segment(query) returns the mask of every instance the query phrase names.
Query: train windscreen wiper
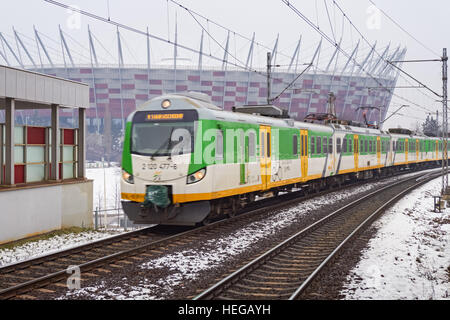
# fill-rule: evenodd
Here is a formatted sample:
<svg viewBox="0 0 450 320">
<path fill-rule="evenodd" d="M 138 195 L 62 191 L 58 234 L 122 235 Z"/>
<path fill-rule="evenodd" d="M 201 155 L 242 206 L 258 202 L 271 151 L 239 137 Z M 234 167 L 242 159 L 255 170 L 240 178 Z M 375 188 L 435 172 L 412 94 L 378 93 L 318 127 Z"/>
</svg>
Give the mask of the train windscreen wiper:
<svg viewBox="0 0 450 320">
<path fill-rule="evenodd" d="M 172 134 L 174 130 L 174 127 L 172 127 L 169 135 L 168 140 L 167 138 L 156 151 L 152 154 L 151 155 L 151 159 L 154 160 L 155 155 L 157 155 L 167 143 L 169 145 L 171 144 L 171 140 Z M 169 156 L 170 158 L 170 155 Z"/>
</svg>

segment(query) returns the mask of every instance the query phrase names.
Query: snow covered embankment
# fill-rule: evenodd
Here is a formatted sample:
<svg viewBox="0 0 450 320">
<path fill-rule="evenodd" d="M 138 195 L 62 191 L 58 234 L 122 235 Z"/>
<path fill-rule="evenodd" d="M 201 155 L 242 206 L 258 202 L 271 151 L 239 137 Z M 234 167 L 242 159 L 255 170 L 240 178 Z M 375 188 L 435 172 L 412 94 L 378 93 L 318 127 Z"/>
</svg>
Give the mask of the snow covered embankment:
<svg viewBox="0 0 450 320">
<path fill-rule="evenodd" d="M 446 208 L 442 213 L 433 213 L 433 195 L 439 195 L 441 188 L 441 177 L 426 184 L 405 197 L 386 213 L 374 224 L 378 229 L 375 237 L 370 240 L 368 247 L 363 254 L 361 260 L 348 277 L 348 282 L 341 294 L 345 295 L 345 299 L 450 299 L 450 209 Z"/>
</svg>

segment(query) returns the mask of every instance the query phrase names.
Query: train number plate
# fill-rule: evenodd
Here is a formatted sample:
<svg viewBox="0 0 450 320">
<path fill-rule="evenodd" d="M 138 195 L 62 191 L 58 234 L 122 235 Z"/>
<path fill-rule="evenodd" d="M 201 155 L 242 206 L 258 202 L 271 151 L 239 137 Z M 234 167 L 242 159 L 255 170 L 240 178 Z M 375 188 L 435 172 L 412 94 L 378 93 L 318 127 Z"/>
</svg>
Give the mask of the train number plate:
<svg viewBox="0 0 450 320">
<path fill-rule="evenodd" d="M 142 166 L 142 170 L 156 170 L 158 169 L 163 170 L 167 170 L 171 169 L 176 170 L 177 168 L 177 164 L 171 163 L 159 163 L 161 164 L 153 163 L 143 163 Z"/>
</svg>

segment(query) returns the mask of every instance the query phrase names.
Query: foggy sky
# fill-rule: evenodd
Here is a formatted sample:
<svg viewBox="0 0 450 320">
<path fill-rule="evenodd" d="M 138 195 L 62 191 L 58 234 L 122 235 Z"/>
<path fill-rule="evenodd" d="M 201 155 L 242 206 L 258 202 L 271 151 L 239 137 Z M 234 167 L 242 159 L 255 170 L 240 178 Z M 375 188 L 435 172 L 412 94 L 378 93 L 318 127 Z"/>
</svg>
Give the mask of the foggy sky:
<svg viewBox="0 0 450 320">
<path fill-rule="evenodd" d="M 256 32 L 255 41 L 272 48 L 279 33 L 279 50 L 282 54 L 277 63 L 287 64 L 302 34 L 302 46 L 300 60 L 308 61 L 320 39 L 319 35 L 296 15 L 281 0 L 229 0 L 225 1 L 211 0 L 178 0 L 181 4 L 249 38 Z M 69 42 L 73 44 L 74 56 L 79 61 L 89 63 L 87 24 L 106 49 L 96 44 L 101 63 L 117 63 L 117 37 L 115 27 L 84 16 L 74 23 L 72 13 L 42 0 L 21 0 L 9 1 L 1 0 L 0 29 L 12 46 L 17 47 L 12 34 L 12 25 L 18 32 L 33 38 L 33 24 L 43 34 L 48 35 L 51 39 L 43 38 L 51 53 L 61 55 L 61 46 L 59 42 L 58 25 L 70 36 Z M 109 0 L 109 14 L 111 19 L 144 31 L 148 26 L 150 33 L 174 41 L 175 25 L 177 21 L 178 43 L 197 49 L 200 44 L 201 28 L 186 11 L 165 0 Z M 421 1 L 417 0 L 373 0 L 375 4 L 386 12 L 408 31 L 433 51 L 440 55 L 443 47 L 448 47 L 449 43 L 446 30 L 450 29 L 448 15 L 450 11 L 450 2 L 442 0 Z M 406 59 L 435 59 L 440 57 L 423 47 L 402 31 L 383 15 L 378 16 L 372 10 L 369 0 L 336 0 L 355 25 L 371 43 L 377 42 L 377 51 L 381 54 L 389 42 L 392 50 L 400 45 L 408 49 Z M 342 16 L 331 0 L 326 0 L 330 16 L 329 22 L 323 0 L 293 0 L 293 4 L 327 34 L 332 35 L 330 21 L 336 38 L 342 37 L 342 46 L 349 54 L 360 36 L 346 22 L 342 34 Z M 402 68 L 438 93 L 442 92 L 441 62 L 404 64 Z M 125 64 L 146 63 L 146 38 L 126 31 L 121 31 Z M 433 111 L 443 109 L 437 97 L 423 89 L 421 94 L 415 89 L 396 89 L 395 93 L 426 107 Z M 108 17 L 108 0 L 61 0 L 59 1 L 102 16 Z M 230 51 L 239 61 L 228 58 L 238 64 L 246 59 L 250 42 L 230 34 Z M 173 47 L 152 39 L 152 63 L 160 64 L 173 56 Z M 383 128 L 402 126 L 413 128 L 418 120 L 394 115 Z M 200 19 L 217 41 L 224 45 L 227 37 L 227 32 Z M 203 47 L 205 52 L 219 57 L 223 57 L 223 50 L 205 35 Z M 265 68 L 266 48 L 257 46 L 254 52 L 253 67 Z M 427 112 L 415 106 L 400 111 L 409 116 L 425 119 Z M 180 61 L 193 66 L 197 65 L 198 57 L 180 49 Z M 335 49 L 325 41 L 321 58 L 325 64 Z M 389 111 L 393 112 L 400 105 L 409 103 L 394 96 Z M 33 39 L 24 38 L 31 51 L 37 51 Z M 359 60 L 368 52 L 369 47 L 362 42 Z M 398 86 L 417 85 L 413 82 L 407 83 L 399 77 Z M 203 64 L 218 65 L 206 59 Z M 81 44 L 75 46 L 75 40 Z M 0 64 L 5 62 L 0 57 Z"/>
</svg>

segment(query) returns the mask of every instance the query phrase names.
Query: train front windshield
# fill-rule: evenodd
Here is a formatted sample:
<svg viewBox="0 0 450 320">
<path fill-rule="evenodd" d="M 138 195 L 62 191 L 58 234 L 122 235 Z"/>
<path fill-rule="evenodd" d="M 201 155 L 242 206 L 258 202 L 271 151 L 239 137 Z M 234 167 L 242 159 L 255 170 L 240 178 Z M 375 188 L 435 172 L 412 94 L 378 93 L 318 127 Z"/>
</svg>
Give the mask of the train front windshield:
<svg viewBox="0 0 450 320">
<path fill-rule="evenodd" d="M 196 118 L 196 111 L 194 115 L 190 112 L 185 111 L 183 112 L 170 113 L 164 112 L 137 112 L 133 120 L 131 140 L 131 152 L 135 154 L 153 156 L 171 156 L 192 153 L 194 142 L 194 125 Z"/>
</svg>

